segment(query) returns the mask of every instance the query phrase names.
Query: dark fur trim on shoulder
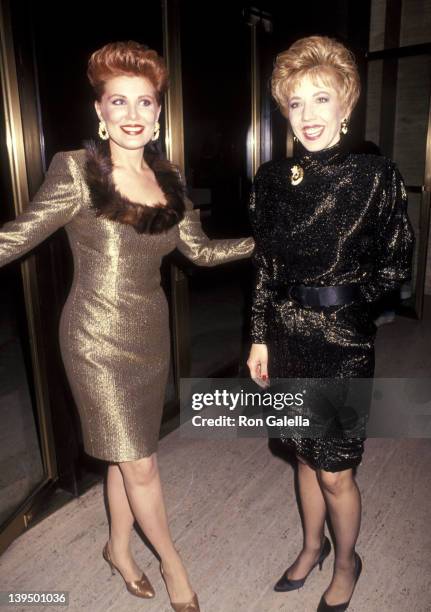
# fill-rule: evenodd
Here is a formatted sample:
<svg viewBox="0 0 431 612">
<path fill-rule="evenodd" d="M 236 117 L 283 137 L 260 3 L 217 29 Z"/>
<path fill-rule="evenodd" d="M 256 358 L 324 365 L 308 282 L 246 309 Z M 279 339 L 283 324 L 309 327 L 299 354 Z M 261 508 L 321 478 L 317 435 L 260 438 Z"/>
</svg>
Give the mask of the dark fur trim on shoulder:
<svg viewBox="0 0 431 612">
<path fill-rule="evenodd" d="M 131 224 L 138 233 L 160 234 L 168 230 L 183 219 L 185 208 L 185 191 L 179 172 L 174 165 L 151 152 L 145 155 L 145 159 L 155 174 L 157 181 L 165 196 L 167 203 L 166 205 L 157 204 L 152 206 L 136 203 L 121 195 L 113 183 L 112 174 L 113 167 L 108 142 L 98 143 L 94 141 L 88 141 L 84 144 L 86 152 L 85 172 L 93 207 L 96 211 L 96 215 L 126 224 Z"/>
</svg>

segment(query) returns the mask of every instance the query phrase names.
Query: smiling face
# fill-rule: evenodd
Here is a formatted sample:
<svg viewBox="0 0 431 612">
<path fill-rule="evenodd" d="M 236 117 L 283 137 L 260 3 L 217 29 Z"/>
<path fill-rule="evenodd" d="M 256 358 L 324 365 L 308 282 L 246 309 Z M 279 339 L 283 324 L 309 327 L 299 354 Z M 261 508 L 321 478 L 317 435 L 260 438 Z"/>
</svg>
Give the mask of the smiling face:
<svg viewBox="0 0 431 612">
<path fill-rule="evenodd" d="M 294 134 L 308 151 L 318 151 L 336 144 L 340 139 L 340 128 L 342 120 L 348 116 L 336 90 L 331 86 L 320 81 L 312 81 L 309 76 L 305 75 L 290 92 L 287 105 L 288 117 Z"/>
<path fill-rule="evenodd" d="M 151 82 L 144 77 L 136 76 L 117 76 L 110 79 L 105 83 L 104 90 L 101 100 L 95 102 L 96 111 L 100 119 L 104 120 L 111 140 L 121 147 L 128 149 L 136 149 L 143 148 L 151 139 L 154 133 L 154 126 L 159 117 L 161 108 L 157 101 L 156 91 Z"/>
</svg>

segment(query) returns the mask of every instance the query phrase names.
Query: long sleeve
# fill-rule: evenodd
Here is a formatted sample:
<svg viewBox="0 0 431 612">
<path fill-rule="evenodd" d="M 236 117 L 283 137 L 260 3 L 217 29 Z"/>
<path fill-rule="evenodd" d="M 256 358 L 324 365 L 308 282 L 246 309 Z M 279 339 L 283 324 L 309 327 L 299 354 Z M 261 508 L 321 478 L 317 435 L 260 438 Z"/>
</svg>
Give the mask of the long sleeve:
<svg viewBox="0 0 431 612">
<path fill-rule="evenodd" d="M 265 344 L 267 336 L 267 316 L 268 306 L 271 300 L 271 276 L 269 264 L 269 258 L 265 250 L 265 238 L 264 231 L 267 226 L 263 219 L 262 210 L 264 203 L 259 192 L 259 171 L 255 178 L 250 198 L 249 211 L 253 234 L 256 242 L 256 247 L 253 257 L 253 263 L 256 270 L 252 296 L 251 317 L 251 338 L 253 343 L 260 344 Z"/>
<path fill-rule="evenodd" d="M 186 211 L 184 219 L 179 223 L 179 239 L 177 247 L 186 257 L 195 263 L 204 266 L 213 266 L 224 263 L 249 257 L 253 251 L 254 247 L 254 242 L 252 238 L 229 239 L 210 239 L 203 231 L 201 225 L 199 212 L 194 210 L 192 202 L 186 198 Z"/>
<path fill-rule="evenodd" d="M 76 161 L 67 153 L 57 153 L 52 160 L 45 179 L 37 193 L 24 212 L 15 219 L 4 224 L 0 229 L 0 267 L 25 254 L 44 240 L 55 231 L 69 222 L 78 211 L 82 202 L 81 189 L 78 184 Z"/>
<path fill-rule="evenodd" d="M 407 196 L 403 180 L 397 167 L 391 161 L 386 185 L 383 192 L 382 209 L 377 236 L 378 243 L 377 256 L 372 277 L 362 288 L 366 301 L 371 302 L 379 299 L 386 293 L 400 287 L 402 283 L 411 278 L 411 270 L 414 240 L 414 233 L 407 214 Z"/>
</svg>

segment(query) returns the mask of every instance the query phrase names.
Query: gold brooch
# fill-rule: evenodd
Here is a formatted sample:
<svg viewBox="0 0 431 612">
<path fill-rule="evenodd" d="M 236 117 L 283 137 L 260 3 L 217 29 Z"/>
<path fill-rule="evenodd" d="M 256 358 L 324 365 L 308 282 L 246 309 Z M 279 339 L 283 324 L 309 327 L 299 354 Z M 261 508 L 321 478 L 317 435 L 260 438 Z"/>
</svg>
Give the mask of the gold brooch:
<svg viewBox="0 0 431 612">
<path fill-rule="evenodd" d="M 302 167 L 298 165 L 294 165 L 291 169 L 291 176 L 290 181 L 293 186 L 298 185 L 302 181 L 304 176 L 304 172 Z"/>
</svg>

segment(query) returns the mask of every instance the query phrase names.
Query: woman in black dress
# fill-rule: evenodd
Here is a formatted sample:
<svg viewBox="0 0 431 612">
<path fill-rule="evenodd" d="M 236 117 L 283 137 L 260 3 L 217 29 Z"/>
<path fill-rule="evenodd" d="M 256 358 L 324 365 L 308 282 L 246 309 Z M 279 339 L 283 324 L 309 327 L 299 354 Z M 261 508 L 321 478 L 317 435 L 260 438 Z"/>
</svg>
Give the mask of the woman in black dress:
<svg viewBox="0 0 431 612">
<path fill-rule="evenodd" d="M 399 171 L 391 160 L 380 156 L 348 153 L 341 139 L 348 129 L 348 121 L 359 95 L 359 78 L 353 55 L 341 44 L 326 37 L 313 36 L 299 40 L 277 57 L 272 77 L 272 93 L 292 127 L 298 151 L 294 158 L 263 164 L 256 175 L 251 202 L 251 217 L 257 246 L 255 256 L 257 273 L 252 312 L 252 347 L 248 362 L 252 378 L 263 386 L 268 384 L 268 378 L 297 378 L 330 379 L 372 378 L 374 371 L 374 341 L 376 329 L 371 317 L 371 305 L 385 293 L 394 289 L 410 277 L 413 235 L 406 211 L 406 193 Z M 318 611 L 347 609 L 363 564 L 355 548 L 360 526 L 361 500 L 353 470 L 362 460 L 364 437 L 360 435 L 306 438 L 281 429 L 281 441 L 297 455 L 300 499 L 303 512 L 304 542 L 298 557 L 275 585 L 277 592 L 299 589 L 312 569 L 330 554 L 331 544 L 324 534 L 325 516 L 329 513 L 335 537 L 335 557 L 333 579 L 320 600 Z"/>
</svg>

